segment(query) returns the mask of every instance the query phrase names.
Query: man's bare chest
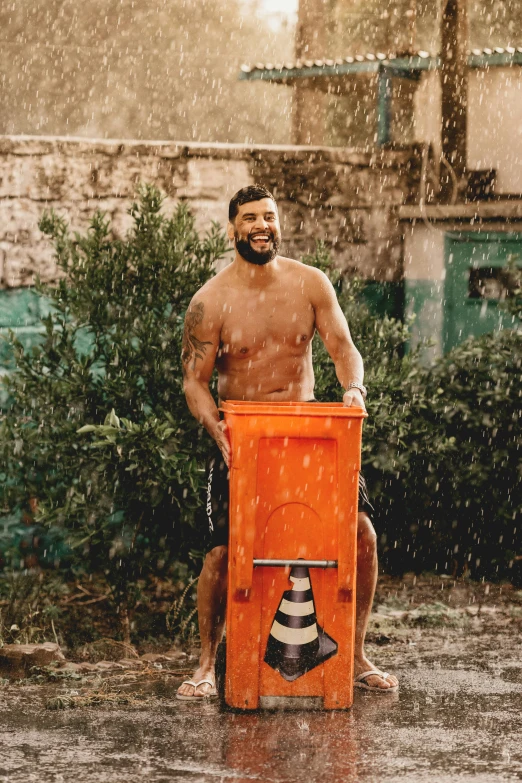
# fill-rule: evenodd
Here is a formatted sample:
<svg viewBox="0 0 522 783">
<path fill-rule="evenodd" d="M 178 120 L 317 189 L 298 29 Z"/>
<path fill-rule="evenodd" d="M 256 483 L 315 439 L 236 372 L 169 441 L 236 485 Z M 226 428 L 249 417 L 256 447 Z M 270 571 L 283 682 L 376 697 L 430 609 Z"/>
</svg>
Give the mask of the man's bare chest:
<svg viewBox="0 0 522 783">
<path fill-rule="evenodd" d="M 313 335 L 315 318 L 313 309 L 308 299 L 300 291 L 291 293 L 283 292 L 271 294 L 246 295 L 231 297 L 224 308 L 220 342 L 221 353 L 239 357 L 251 356 L 264 350 L 302 347 L 310 341 Z"/>
</svg>

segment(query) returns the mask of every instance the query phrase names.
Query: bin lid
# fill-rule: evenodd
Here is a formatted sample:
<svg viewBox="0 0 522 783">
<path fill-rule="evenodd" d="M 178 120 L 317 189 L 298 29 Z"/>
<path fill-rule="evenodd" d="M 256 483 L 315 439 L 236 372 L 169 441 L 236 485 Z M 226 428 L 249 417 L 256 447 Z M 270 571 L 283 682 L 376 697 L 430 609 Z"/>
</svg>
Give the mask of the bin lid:
<svg viewBox="0 0 522 783">
<path fill-rule="evenodd" d="M 362 408 L 354 406 L 348 407 L 344 406 L 342 402 L 331 403 L 327 402 L 268 402 L 227 400 L 221 403 L 220 410 L 225 413 L 237 415 L 284 415 L 293 414 L 317 417 L 356 418 L 365 418 L 369 415 Z"/>
</svg>

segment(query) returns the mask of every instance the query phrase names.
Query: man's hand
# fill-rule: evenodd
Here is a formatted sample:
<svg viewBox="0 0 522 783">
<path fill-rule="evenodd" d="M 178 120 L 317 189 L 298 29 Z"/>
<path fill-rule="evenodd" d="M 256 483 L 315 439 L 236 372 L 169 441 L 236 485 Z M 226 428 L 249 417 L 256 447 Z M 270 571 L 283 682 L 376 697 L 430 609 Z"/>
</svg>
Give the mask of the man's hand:
<svg viewBox="0 0 522 783">
<path fill-rule="evenodd" d="M 343 405 L 346 407 L 353 407 L 351 406 L 361 407 L 365 412 L 366 410 L 364 399 L 360 390 L 356 388 L 352 388 L 344 393 L 343 398 Z"/>
<path fill-rule="evenodd" d="M 228 435 L 228 429 L 225 421 L 218 421 L 214 434 L 214 438 L 222 453 L 226 466 L 230 467 L 231 450 Z"/>
</svg>

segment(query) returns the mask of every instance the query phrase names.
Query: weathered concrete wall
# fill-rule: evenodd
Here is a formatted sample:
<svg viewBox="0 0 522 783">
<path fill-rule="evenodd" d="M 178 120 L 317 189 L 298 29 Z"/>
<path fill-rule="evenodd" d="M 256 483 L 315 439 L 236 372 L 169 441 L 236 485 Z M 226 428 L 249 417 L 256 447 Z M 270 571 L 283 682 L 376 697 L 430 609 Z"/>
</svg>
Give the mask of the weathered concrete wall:
<svg viewBox="0 0 522 783">
<path fill-rule="evenodd" d="M 155 183 L 166 195 L 165 209 L 169 211 L 180 198 L 189 201 L 200 228 L 207 228 L 211 219 L 226 224 L 228 201 L 237 189 L 255 181 L 270 187 L 279 202 L 285 254 L 297 257 L 312 250 L 317 239 L 324 239 L 331 247 L 336 261 L 344 268 L 356 268 L 363 276 L 380 280 L 396 280 L 401 274 L 402 242 L 395 209 L 415 199 L 418 174 L 418 157 L 412 149 L 371 154 L 339 149 L 292 147 L 252 147 L 220 144 L 206 145 L 160 142 L 126 142 L 34 137 L 0 137 L 0 286 L 5 288 L 30 285 L 38 272 L 46 282 L 57 277 L 52 248 L 36 226 L 44 210 L 52 207 L 65 215 L 74 230 L 85 229 L 94 210 L 99 207 L 110 216 L 115 235 L 123 236 L 131 221 L 126 212 L 140 182 Z"/>
<path fill-rule="evenodd" d="M 522 194 L 522 156 L 521 152 L 522 130 L 522 68 L 517 66 L 470 70 L 468 80 L 468 166 L 471 170 L 482 169 L 496 169 L 495 193 L 500 194 Z M 423 73 L 414 101 L 415 140 L 419 142 L 431 142 L 436 152 L 440 154 L 441 102 L 440 73 L 434 71 Z"/>
</svg>

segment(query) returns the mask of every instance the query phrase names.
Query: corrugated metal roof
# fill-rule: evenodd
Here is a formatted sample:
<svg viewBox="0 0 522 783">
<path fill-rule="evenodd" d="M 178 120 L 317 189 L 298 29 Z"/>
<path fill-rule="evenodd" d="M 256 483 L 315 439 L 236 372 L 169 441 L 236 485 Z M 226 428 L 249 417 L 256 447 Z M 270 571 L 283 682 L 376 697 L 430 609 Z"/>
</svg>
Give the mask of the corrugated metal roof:
<svg viewBox="0 0 522 783">
<path fill-rule="evenodd" d="M 284 81 L 296 78 L 313 78 L 319 76 L 337 76 L 350 73 L 377 72 L 384 67 L 399 71 L 417 71 L 437 69 L 440 65 L 440 59 L 438 55 L 421 50 L 411 55 L 403 55 L 382 52 L 361 54 L 351 56 L 311 60 L 307 59 L 277 63 L 256 63 L 252 65 L 245 64 L 241 66 L 240 79 L 264 79 L 276 81 Z M 469 67 L 480 68 L 522 65 L 522 47 L 505 46 L 493 48 L 473 49 L 468 52 Z"/>
</svg>

